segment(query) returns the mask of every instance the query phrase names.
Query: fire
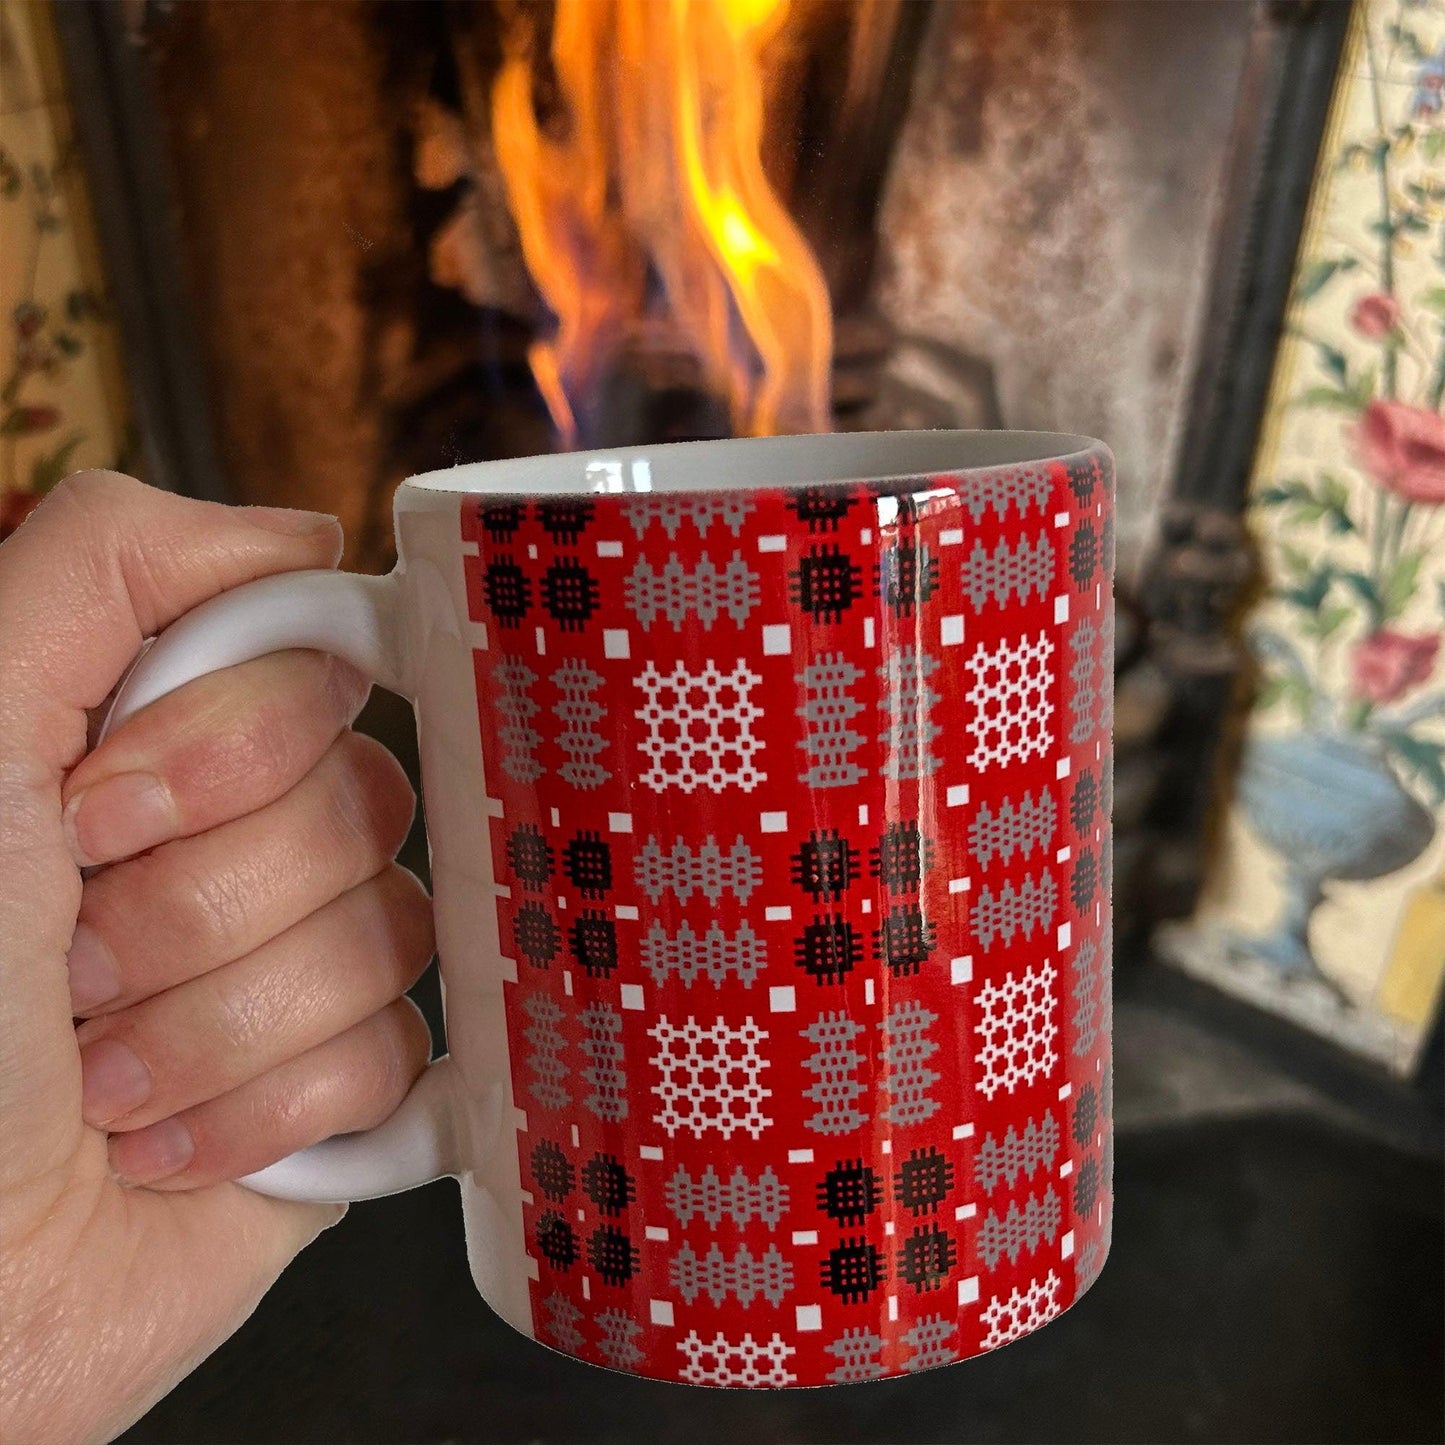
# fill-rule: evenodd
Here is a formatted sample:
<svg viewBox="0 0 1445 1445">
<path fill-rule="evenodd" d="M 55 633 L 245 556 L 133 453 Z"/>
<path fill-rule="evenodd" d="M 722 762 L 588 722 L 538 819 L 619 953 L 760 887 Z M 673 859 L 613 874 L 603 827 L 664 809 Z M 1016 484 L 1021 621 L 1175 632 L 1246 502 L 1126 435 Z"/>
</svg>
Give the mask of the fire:
<svg viewBox="0 0 1445 1445">
<path fill-rule="evenodd" d="M 532 347 L 531 366 L 565 445 L 576 444 L 578 401 L 594 393 L 635 324 L 664 308 L 699 357 L 707 386 L 728 398 L 734 431 L 745 435 L 829 429 L 832 320 L 826 283 L 812 252 L 765 175 L 762 160 L 766 51 L 787 20 L 790 0 L 557 0 L 550 49 L 559 113 L 540 123 L 534 101 L 538 57 L 535 32 L 519 25 L 491 93 L 494 144 L 530 273 L 556 320 L 555 333 Z"/>
</svg>

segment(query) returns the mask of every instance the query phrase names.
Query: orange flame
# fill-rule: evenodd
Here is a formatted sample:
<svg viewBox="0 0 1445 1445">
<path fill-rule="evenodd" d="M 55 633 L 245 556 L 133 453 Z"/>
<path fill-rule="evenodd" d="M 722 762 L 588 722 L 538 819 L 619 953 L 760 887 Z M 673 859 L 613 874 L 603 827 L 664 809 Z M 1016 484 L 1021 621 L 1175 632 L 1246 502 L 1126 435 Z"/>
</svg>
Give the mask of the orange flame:
<svg viewBox="0 0 1445 1445">
<path fill-rule="evenodd" d="M 491 98 L 494 144 L 530 273 L 557 321 L 554 335 L 532 347 L 532 367 L 565 445 L 576 442 L 576 405 L 603 376 L 635 323 L 657 303 L 657 281 L 673 318 L 698 356 L 707 385 L 728 397 L 735 432 L 753 435 L 829 429 L 832 320 L 826 284 L 817 261 L 763 172 L 764 52 L 786 21 L 790 0 L 558 0 L 550 50 L 561 108 L 558 126 L 542 128 L 534 104 L 535 56 L 530 33 L 517 40 L 498 73 Z"/>
</svg>

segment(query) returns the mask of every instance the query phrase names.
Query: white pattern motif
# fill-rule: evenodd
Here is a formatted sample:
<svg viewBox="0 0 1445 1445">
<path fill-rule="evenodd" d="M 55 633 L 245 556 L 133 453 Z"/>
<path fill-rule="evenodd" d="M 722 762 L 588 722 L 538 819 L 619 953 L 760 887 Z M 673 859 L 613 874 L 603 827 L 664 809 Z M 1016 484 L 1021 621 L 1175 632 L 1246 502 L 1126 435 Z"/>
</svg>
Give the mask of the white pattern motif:
<svg viewBox="0 0 1445 1445">
<path fill-rule="evenodd" d="M 651 763 L 640 782 L 659 793 L 673 787 L 690 794 L 701 786 L 718 794 L 733 785 L 749 792 L 767 778 L 753 761 L 762 744 L 751 729 L 763 711 L 749 696 L 762 679 L 740 658 L 726 675 L 709 658 L 700 673 L 690 673 L 680 660 L 664 676 L 650 660 L 636 681 L 648 699 L 634 715 L 648 725 L 648 736 L 638 744 Z"/>
<path fill-rule="evenodd" d="M 988 1350 L 1009 1343 L 1038 1328 L 1060 1314 L 1061 1307 L 1057 1299 L 1061 1281 L 1051 1270 L 1044 1278 L 1031 1281 L 1026 1291 L 1015 1288 L 1007 1297 L 995 1296 L 981 1312 L 980 1319 L 986 1329 L 981 1348 Z"/>
<path fill-rule="evenodd" d="M 760 1073 L 768 1064 L 756 1047 L 768 1035 L 749 1015 L 737 1029 L 731 1028 L 720 1016 L 711 1027 L 703 1027 L 691 1015 L 680 1028 L 662 1016 L 648 1034 L 659 1043 L 659 1051 L 650 1061 L 661 1073 L 661 1081 L 652 1090 L 663 1107 L 653 1120 L 672 1138 L 683 1127 L 700 1139 L 711 1129 L 727 1139 L 740 1129 L 756 1139 L 773 1121 L 762 1113 L 761 1103 L 772 1091 L 759 1084 Z"/>
<path fill-rule="evenodd" d="M 1058 973 L 1053 964 L 1047 961 L 1035 967 L 1025 968 L 1017 979 L 1011 971 L 1001 983 L 989 983 L 979 990 L 975 1000 L 979 1011 L 976 1031 L 983 1044 L 975 1056 L 983 1071 L 976 1084 L 980 1092 L 991 1100 L 1000 1088 L 1010 1093 L 1053 1069 L 1058 1059 L 1054 1044 L 1058 1029 L 1053 1017 L 1055 1002 L 1053 987 Z"/>
<path fill-rule="evenodd" d="M 776 1388 L 796 1383 L 796 1377 L 784 1364 L 796 1351 L 775 1332 L 765 1345 L 755 1341 L 751 1333 L 745 1333 L 739 1342 L 730 1342 L 720 1331 L 709 1341 L 704 1341 L 694 1329 L 676 1346 L 688 1357 L 688 1363 L 681 1372 L 681 1377 L 691 1383 L 703 1385 L 762 1387 Z"/>
<path fill-rule="evenodd" d="M 1050 720 L 1055 710 L 1050 694 L 1055 680 L 1050 661 L 1054 651 L 1053 641 L 1043 632 L 1033 639 L 1021 638 L 1012 646 L 1006 642 L 991 650 L 980 644 L 967 664 L 975 678 L 967 698 L 974 710 L 970 764 L 979 769 L 1046 755 L 1054 741 Z"/>
</svg>

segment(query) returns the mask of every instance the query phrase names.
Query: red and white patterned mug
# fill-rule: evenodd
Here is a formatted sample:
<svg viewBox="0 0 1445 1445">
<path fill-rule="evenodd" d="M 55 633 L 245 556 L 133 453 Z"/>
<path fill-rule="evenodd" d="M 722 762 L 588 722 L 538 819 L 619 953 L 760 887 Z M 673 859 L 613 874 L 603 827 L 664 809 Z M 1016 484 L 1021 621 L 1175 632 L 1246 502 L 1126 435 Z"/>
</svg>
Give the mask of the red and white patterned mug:
<svg viewBox="0 0 1445 1445">
<path fill-rule="evenodd" d="M 140 659 L 115 705 L 113 721 L 201 673 L 284 647 L 331 649 L 416 703 L 450 1048 L 387 1124 L 287 1158 L 245 1182 L 287 1198 L 356 1199 L 459 1175 L 473 1272 L 482 1295 L 516 1329 L 580 1359 L 670 1381 L 768 1387 L 863 1381 L 963 1359 L 1019 1338 L 1070 1305 L 1098 1274 L 1111 1231 L 1110 918 L 1112 458 L 1096 441 L 1050 434 L 930 432 L 693 443 L 472 465 L 409 480 L 396 495 L 399 566 L 386 578 L 310 573 L 260 580 L 182 618 Z"/>
</svg>

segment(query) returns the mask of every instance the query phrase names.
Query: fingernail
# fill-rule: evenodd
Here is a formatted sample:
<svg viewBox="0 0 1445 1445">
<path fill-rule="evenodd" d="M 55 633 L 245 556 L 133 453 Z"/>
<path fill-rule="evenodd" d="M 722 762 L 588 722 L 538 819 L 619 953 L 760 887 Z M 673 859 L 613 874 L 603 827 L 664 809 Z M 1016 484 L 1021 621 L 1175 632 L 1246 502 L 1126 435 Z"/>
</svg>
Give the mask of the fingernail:
<svg viewBox="0 0 1445 1445">
<path fill-rule="evenodd" d="M 252 506 L 243 509 L 244 516 L 262 529 L 286 535 L 309 537 L 325 530 L 338 530 L 340 525 L 336 517 L 329 514 L 294 509 Z"/>
<path fill-rule="evenodd" d="M 114 958 L 105 942 L 95 930 L 85 923 L 78 923 L 68 955 L 69 984 L 73 1016 L 79 1016 L 112 1000 L 120 994 L 120 978 Z"/>
<path fill-rule="evenodd" d="M 129 1046 L 113 1038 L 102 1038 L 85 1046 L 81 1051 L 82 1074 L 82 1115 L 86 1122 L 96 1126 L 102 1126 L 130 1112 L 146 1101 L 152 1091 L 152 1081 L 149 1069 Z"/>
<path fill-rule="evenodd" d="M 115 775 L 81 791 L 67 803 L 62 820 L 76 861 L 83 866 L 101 864 L 135 854 L 173 838 L 178 830 L 178 818 L 170 791 L 160 779 L 148 773 L 132 772 Z"/>
<path fill-rule="evenodd" d="M 134 1185 L 145 1184 L 173 1175 L 190 1163 L 195 1151 L 193 1137 L 180 1119 L 172 1117 L 135 1131 L 111 1136 L 107 1144 L 111 1170 L 122 1183 Z"/>
</svg>

